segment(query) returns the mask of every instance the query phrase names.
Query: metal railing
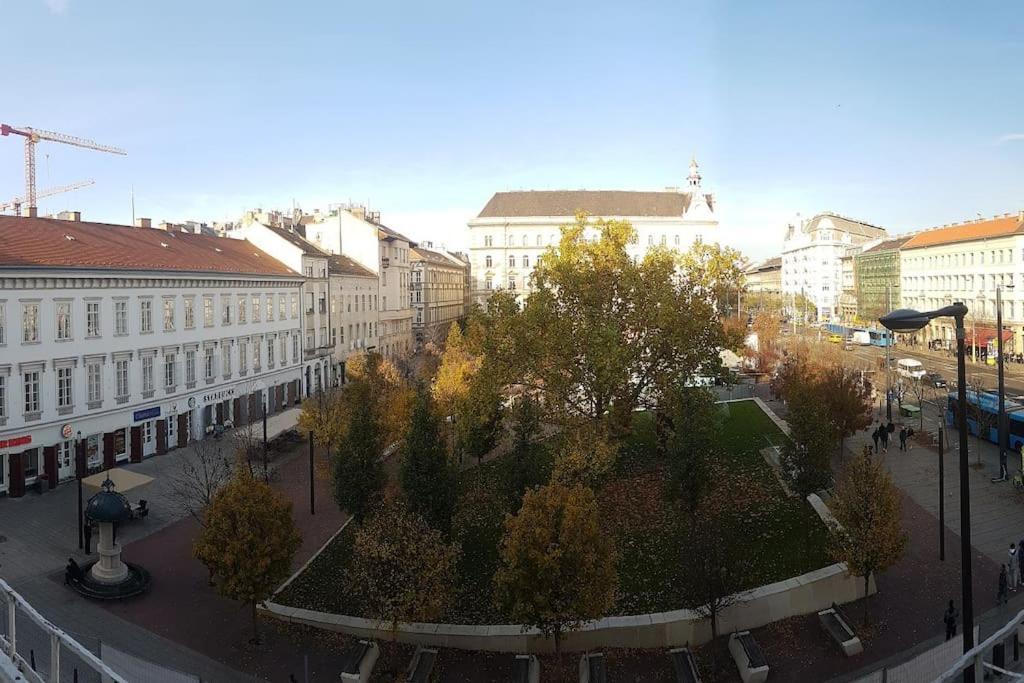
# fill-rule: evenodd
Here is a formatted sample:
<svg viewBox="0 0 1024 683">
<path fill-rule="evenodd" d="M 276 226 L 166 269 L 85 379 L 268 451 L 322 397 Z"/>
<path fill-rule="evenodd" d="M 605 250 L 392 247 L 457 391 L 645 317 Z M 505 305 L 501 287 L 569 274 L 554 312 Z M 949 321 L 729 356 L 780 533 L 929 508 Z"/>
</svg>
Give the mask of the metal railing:
<svg viewBox="0 0 1024 683">
<path fill-rule="evenodd" d="M 61 679 L 61 651 L 63 647 L 102 677 L 104 681 L 110 681 L 114 683 L 129 683 L 126 679 L 112 670 L 89 650 L 42 616 L 4 580 L 0 579 L 0 594 L 3 598 L 6 627 L 5 632 L 0 634 L 0 681 L 5 673 L 4 656 L 20 672 L 24 680 L 36 683 L 59 683 Z M 24 616 L 36 624 L 49 638 L 50 647 L 48 672 L 45 676 L 33 670 L 31 662 L 17 652 L 17 618 L 19 611 Z"/>
<path fill-rule="evenodd" d="M 1024 624 L 1024 609 L 1007 622 L 1003 627 L 962 655 L 946 672 L 936 679 L 936 683 L 952 683 L 964 680 L 964 672 L 972 666 L 975 681 L 981 681 L 986 670 L 1008 675 L 1011 681 L 1024 679 L 1024 675 L 1010 671 L 993 663 L 985 661 L 985 656 L 994 650 L 996 646 L 1004 645 L 1011 635 L 1016 639 Z M 1006 661 L 1005 649 L 1002 661 Z"/>
</svg>

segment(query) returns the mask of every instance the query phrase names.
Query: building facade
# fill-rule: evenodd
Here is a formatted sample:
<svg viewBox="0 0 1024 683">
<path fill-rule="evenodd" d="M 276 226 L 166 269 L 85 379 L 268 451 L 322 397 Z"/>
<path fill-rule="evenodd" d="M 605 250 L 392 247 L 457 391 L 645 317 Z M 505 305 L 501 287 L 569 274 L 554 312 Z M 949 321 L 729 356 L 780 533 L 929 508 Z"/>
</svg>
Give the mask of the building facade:
<svg viewBox="0 0 1024 683">
<path fill-rule="evenodd" d="M 329 304 L 328 254 L 291 229 L 257 222 L 248 222 L 231 232 L 232 236 L 246 239 L 296 273 L 301 273 L 303 277 L 300 295 L 301 301 L 300 311 L 302 336 L 303 376 L 303 393 L 308 396 L 321 388 L 335 383 L 337 378 L 332 363 L 334 352 L 333 343 L 329 332 L 332 328 Z M 254 316 L 260 313 L 254 309 Z M 271 316 L 272 310 L 265 313 Z"/>
<path fill-rule="evenodd" d="M 713 195 L 705 192 L 697 163 L 692 161 L 686 189 L 674 188 L 652 192 L 608 191 L 537 191 L 496 193 L 477 217 L 470 221 L 470 258 L 473 282 L 473 301 L 482 304 L 495 289 L 510 289 L 524 297 L 529 294 L 531 272 L 548 247 L 558 246 L 561 226 L 573 223 L 577 212 L 585 211 L 594 219 L 628 220 L 637 231 L 637 238 L 628 251 L 639 259 L 650 247 L 661 246 L 686 250 L 696 238 L 711 240 L 717 239 L 716 201 Z"/>
<path fill-rule="evenodd" d="M 875 244 L 854 257 L 854 264 L 856 285 L 856 303 L 858 314 L 858 322 L 868 325 L 876 325 L 881 316 L 899 307 L 901 301 L 900 248 L 911 237 L 903 236 Z"/>
<path fill-rule="evenodd" d="M 413 314 L 409 298 L 411 279 L 410 249 L 415 243 L 381 223 L 378 213 L 367 212 L 363 206 L 338 207 L 327 214 L 316 214 L 313 221 L 303 223 L 298 226 L 307 238 L 329 253 L 347 256 L 379 276 L 379 286 L 377 340 L 377 351 L 386 357 L 399 360 L 411 354 L 414 348 L 412 326 Z"/>
<path fill-rule="evenodd" d="M 805 296 L 816 307 L 818 320 L 831 320 L 840 316 L 840 296 L 842 292 L 842 260 L 849 247 L 886 237 L 886 229 L 831 213 L 821 213 L 808 220 L 787 226 L 783 245 L 782 264 L 782 290 L 785 297 Z"/>
<path fill-rule="evenodd" d="M 302 365 L 300 299 L 303 277 L 247 241 L 152 229 L 58 220 L 2 216 L 0 220 L 0 422 L 0 492 L 19 497 L 29 485 L 44 482 L 49 487 L 84 470 L 97 470 L 163 453 L 203 437 L 217 425 L 242 425 L 257 419 L 263 411 L 276 412 L 298 400 Z"/>
<path fill-rule="evenodd" d="M 974 355 L 984 352 L 995 339 L 996 289 L 1001 286 L 1004 338 L 1009 344 L 1008 351 L 1018 353 L 1024 350 L 1022 327 L 1024 322 L 1024 212 L 925 230 L 908 239 L 900 248 L 900 298 L 903 306 L 928 311 L 960 300 L 968 307 L 966 344 Z M 921 331 L 919 342 L 945 348 L 955 348 L 955 332 L 952 320 L 936 319 Z"/>
<path fill-rule="evenodd" d="M 328 260 L 328 266 L 330 283 L 331 331 L 334 354 L 334 367 L 332 373 L 336 385 L 345 382 L 345 364 L 352 353 L 376 351 L 378 346 L 377 340 L 379 280 L 377 274 L 347 256 L 331 255 Z"/>
<path fill-rule="evenodd" d="M 744 291 L 749 294 L 781 295 L 782 289 L 781 264 L 781 257 L 774 257 L 752 265 L 744 272 Z"/>
<path fill-rule="evenodd" d="M 465 297 L 465 264 L 456 257 L 445 252 L 432 249 L 429 245 L 412 248 L 412 278 L 410 296 L 414 313 L 413 328 L 417 350 L 427 343 L 442 344 L 452 323 L 462 320 L 466 316 Z"/>
</svg>

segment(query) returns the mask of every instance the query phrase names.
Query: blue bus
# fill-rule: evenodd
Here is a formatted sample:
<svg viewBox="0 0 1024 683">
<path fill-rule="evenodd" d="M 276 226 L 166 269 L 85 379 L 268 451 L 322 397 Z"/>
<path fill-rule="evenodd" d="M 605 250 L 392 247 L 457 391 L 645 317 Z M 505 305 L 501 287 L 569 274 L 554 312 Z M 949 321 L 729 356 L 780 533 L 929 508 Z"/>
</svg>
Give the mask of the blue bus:
<svg viewBox="0 0 1024 683">
<path fill-rule="evenodd" d="M 998 410 L 998 394 L 988 392 L 979 392 L 967 390 L 967 418 L 968 430 L 971 435 L 977 436 L 979 432 L 979 419 L 985 430 L 980 436 L 993 443 L 998 444 L 997 418 Z M 1004 401 L 1007 415 L 1008 435 L 1008 446 L 1013 450 L 1019 450 L 1024 443 L 1024 405 L 1008 399 Z M 958 397 L 956 392 L 949 392 L 945 419 L 947 425 L 956 428 Z"/>
<path fill-rule="evenodd" d="M 883 329 L 851 326 L 847 326 L 839 323 L 829 323 L 824 326 L 829 333 L 842 335 L 844 339 L 852 339 L 855 332 L 867 332 L 869 336 L 871 345 L 882 347 L 888 346 L 892 343 L 892 334 L 887 330 Z"/>
</svg>

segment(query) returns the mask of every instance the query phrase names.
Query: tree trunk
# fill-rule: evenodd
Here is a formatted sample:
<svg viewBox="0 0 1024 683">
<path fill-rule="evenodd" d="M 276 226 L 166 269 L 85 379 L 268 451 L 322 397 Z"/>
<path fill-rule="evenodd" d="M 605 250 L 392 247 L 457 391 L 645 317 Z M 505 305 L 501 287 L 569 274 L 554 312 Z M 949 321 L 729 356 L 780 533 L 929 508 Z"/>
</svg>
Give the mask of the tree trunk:
<svg viewBox="0 0 1024 683">
<path fill-rule="evenodd" d="M 260 638 L 258 622 L 257 604 L 254 600 L 251 604 L 251 610 L 253 626 L 253 641 L 254 645 L 260 645 Z"/>
<path fill-rule="evenodd" d="M 555 644 L 555 653 L 556 657 L 560 659 L 561 651 L 561 630 L 557 628 L 553 631 L 554 642 Z"/>
<path fill-rule="evenodd" d="M 869 624 L 868 601 L 869 584 L 871 573 L 869 572 L 865 574 L 864 580 L 865 582 L 864 608 L 863 621 L 865 627 Z"/>
</svg>

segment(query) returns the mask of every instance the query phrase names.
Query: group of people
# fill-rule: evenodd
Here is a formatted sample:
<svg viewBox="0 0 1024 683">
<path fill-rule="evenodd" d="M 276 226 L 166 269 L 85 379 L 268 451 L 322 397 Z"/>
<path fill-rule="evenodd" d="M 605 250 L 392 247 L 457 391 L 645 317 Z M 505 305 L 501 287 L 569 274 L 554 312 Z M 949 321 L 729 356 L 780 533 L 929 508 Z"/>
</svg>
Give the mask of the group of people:
<svg viewBox="0 0 1024 683">
<path fill-rule="evenodd" d="M 1008 553 L 1008 560 L 1006 564 L 1002 564 L 998 581 L 997 604 L 1001 605 L 1007 603 L 1010 591 L 1015 592 L 1024 586 L 1024 562 L 1021 561 L 1024 556 L 1024 538 L 1017 544 L 1010 542 Z"/>
<path fill-rule="evenodd" d="M 887 453 L 888 446 L 890 439 L 897 429 L 891 420 L 885 425 L 880 421 L 875 427 L 871 434 L 874 445 L 874 453 L 879 453 L 879 447 L 881 447 L 881 452 Z M 898 433 L 899 445 L 899 450 L 903 451 L 907 451 L 907 441 L 909 437 L 913 436 L 914 432 L 912 428 L 905 427 L 901 427 Z"/>
</svg>

